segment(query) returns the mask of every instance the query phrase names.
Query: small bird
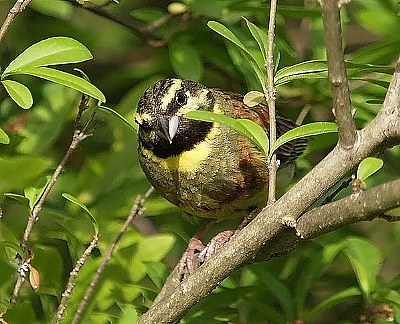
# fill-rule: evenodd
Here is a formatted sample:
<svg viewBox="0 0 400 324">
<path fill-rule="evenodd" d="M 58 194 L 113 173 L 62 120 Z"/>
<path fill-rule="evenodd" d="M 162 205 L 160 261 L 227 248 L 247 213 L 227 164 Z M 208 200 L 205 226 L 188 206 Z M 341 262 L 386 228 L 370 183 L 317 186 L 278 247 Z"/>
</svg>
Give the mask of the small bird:
<svg viewBox="0 0 400 324">
<path fill-rule="evenodd" d="M 269 116 L 267 107 L 262 104 L 252 107 L 245 105 L 241 95 L 223 90 L 208 88 L 199 82 L 177 79 L 164 79 L 157 82 L 145 91 L 139 101 L 135 121 L 139 125 L 138 138 L 138 153 L 141 166 L 145 174 L 158 193 L 189 215 L 217 220 L 232 217 L 246 218 L 254 210 L 259 210 L 265 206 L 268 192 L 268 160 L 250 140 L 226 125 L 189 119 L 184 116 L 188 111 L 201 110 L 215 112 L 234 118 L 242 118 L 251 119 L 269 132 Z M 201 260 L 207 259 L 218 246 L 228 240 L 235 231 L 226 231 L 206 249 L 197 234 L 190 240 L 188 248 L 181 259 L 179 269 L 183 276 L 194 272 L 195 252 L 200 252 Z M 277 157 L 281 166 L 294 161 L 304 150 L 306 143 L 305 139 L 298 139 L 281 146 L 277 151 Z M 289 120 L 277 115 L 277 136 L 297 126 Z"/>
</svg>

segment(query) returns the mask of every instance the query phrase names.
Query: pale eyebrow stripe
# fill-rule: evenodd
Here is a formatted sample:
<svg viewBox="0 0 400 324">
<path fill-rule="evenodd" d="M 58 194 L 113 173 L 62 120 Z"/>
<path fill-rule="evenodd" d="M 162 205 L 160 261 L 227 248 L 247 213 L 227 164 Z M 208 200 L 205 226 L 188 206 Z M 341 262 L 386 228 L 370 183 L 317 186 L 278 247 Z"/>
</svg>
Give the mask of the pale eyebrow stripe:
<svg viewBox="0 0 400 324">
<path fill-rule="evenodd" d="M 166 93 L 162 98 L 161 100 L 160 107 L 162 111 L 166 112 L 168 107 L 168 104 L 174 99 L 176 91 L 177 91 L 182 88 L 182 80 L 178 79 L 175 79 L 172 84 Z"/>
</svg>

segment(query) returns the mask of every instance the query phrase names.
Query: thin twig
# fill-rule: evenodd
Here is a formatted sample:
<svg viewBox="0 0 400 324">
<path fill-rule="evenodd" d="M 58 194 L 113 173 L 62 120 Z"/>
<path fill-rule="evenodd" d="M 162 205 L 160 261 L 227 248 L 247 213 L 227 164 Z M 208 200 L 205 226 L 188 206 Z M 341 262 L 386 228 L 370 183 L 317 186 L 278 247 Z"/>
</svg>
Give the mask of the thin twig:
<svg viewBox="0 0 400 324">
<path fill-rule="evenodd" d="M 71 295 L 75 285 L 75 280 L 78 276 L 80 270 L 87 260 L 91 254 L 93 250 L 97 245 L 99 237 L 98 236 L 94 236 L 89 245 L 82 255 L 80 259 L 76 263 L 74 269 L 70 272 L 70 276 L 64 292 L 63 292 L 61 301 L 58 308 L 54 323 L 59 323 L 64 315 L 66 308 L 66 304 Z"/>
<path fill-rule="evenodd" d="M 81 142 L 86 138 L 90 136 L 90 134 L 85 134 L 84 130 L 76 129 L 74 132 L 72 141 L 67 151 L 59 165 L 57 167 L 52 176 L 47 184 L 45 189 L 39 199 L 34 206 L 30 214 L 27 225 L 25 229 L 21 244 L 22 249 L 26 249 L 28 241 L 34 226 L 38 219 L 38 214 L 39 214 L 48 195 L 54 186 L 57 181 L 58 177 L 69 159 L 71 155 L 79 144 Z"/>
<path fill-rule="evenodd" d="M 320 0 L 323 15 L 324 35 L 327 56 L 328 72 L 333 101 L 333 109 L 339 129 L 339 144 L 342 148 L 347 149 L 351 148 L 354 144 L 356 140 L 357 132 L 353 116 L 348 83 L 347 75 L 345 67 L 344 55 L 342 43 L 342 37 L 340 15 L 340 9 L 341 1 L 337 0 Z"/>
<path fill-rule="evenodd" d="M 123 235 L 131 224 L 134 219 L 142 214 L 144 210 L 143 206 L 146 199 L 151 195 L 155 188 L 151 187 L 145 194 L 142 198 L 139 194 L 136 198 L 129 215 L 126 220 L 121 229 L 113 241 L 104 257 L 103 261 L 97 270 L 76 312 L 72 321 L 72 324 L 77 324 L 80 320 L 94 291 L 94 290 L 98 283 L 104 270 L 111 259 L 111 257 L 116 247 Z"/>
<path fill-rule="evenodd" d="M 165 45 L 166 41 L 153 33 L 154 29 L 140 23 L 132 18 L 128 19 L 115 15 L 106 10 L 100 6 L 96 5 L 86 2 L 83 4 L 78 3 L 76 0 L 67 0 L 73 5 L 87 10 L 97 15 L 107 19 L 116 23 L 130 30 L 134 33 L 140 38 L 151 46 L 156 47 L 160 47 Z M 164 20 L 163 24 L 169 20 L 169 18 Z M 161 26 L 162 24 L 158 24 L 157 28 Z"/>
<path fill-rule="evenodd" d="M 3 24 L 0 29 L 0 43 L 8 29 L 18 13 L 22 12 L 26 7 L 32 0 L 17 0 L 13 7 L 10 10 Z"/>
<path fill-rule="evenodd" d="M 268 85 L 267 92 L 265 95 L 268 104 L 269 112 L 269 116 L 270 128 L 269 135 L 270 147 L 272 147 L 276 140 L 276 127 L 275 104 L 274 70 L 274 60 L 273 56 L 274 42 L 274 35 L 277 0 L 271 0 L 270 5 L 269 25 L 268 30 L 268 45 L 265 66 L 267 71 L 268 81 Z M 278 162 L 276 158 L 276 154 L 273 154 L 268 165 L 269 175 L 268 204 L 274 203 L 276 199 L 275 197 L 276 191 L 276 177 Z"/>
<path fill-rule="evenodd" d="M 59 175 L 69 159 L 71 155 L 76 148 L 78 144 L 90 135 L 86 133 L 88 127 L 92 120 L 93 114 L 90 119 L 86 122 L 85 126 L 81 129 L 76 129 L 74 132 L 72 141 L 68 149 L 59 165 L 58 165 L 40 197 L 37 201 L 33 207 L 31 212 L 28 218 L 28 221 L 20 244 L 23 250 L 27 251 L 28 241 L 31 234 L 34 226 L 38 220 L 38 216 L 47 197 L 57 181 Z M 12 303 L 15 303 L 19 295 L 24 279 L 22 276 L 18 275 L 17 281 L 14 288 L 11 300 Z M 82 114 L 79 111 L 78 114 Z"/>
</svg>

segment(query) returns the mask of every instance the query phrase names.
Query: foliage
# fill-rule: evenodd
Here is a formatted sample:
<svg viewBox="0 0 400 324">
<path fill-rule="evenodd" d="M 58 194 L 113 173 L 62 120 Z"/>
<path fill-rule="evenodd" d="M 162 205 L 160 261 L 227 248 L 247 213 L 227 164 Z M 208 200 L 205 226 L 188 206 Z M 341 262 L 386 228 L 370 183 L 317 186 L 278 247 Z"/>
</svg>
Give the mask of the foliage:
<svg viewBox="0 0 400 324">
<path fill-rule="evenodd" d="M 67 1 L 34 0 L 30 6 L 16 18 L 1 44 L 0 53 L 1 82 L 0 99 L 0 188 L 3 216 L 0 221 L 0 312 L 9 307 L 5 319 L 10 323 L 31 322 L 49 322 L 54 315 L 71 270 L 93 235 L 99 234 L 99 245 L 79 274 L 74 292 L 68 304 L 65 323 L 70 322 L 94 273 L 124 221 L 137 194 L 142 194 L 150 187 L 140 168 L 136 153 L 134 114 L 139 97 L 148 86 L 160 78 L 176 76 L 200 81 L 207 85 L 244 93 L 252 90 L 254 103 L 261 102 L 267 82 L 264 68 L 268 6 L 265 1 L 223 0 L 194 0 L 171 4 L 155 0 L 151 8 L 143 1 L 84 1 L 141 26 L 152 26 L 143 33 L 109 21 Z M 399 225 L 377 220 L 369 224 L 355 224 L 322 236 L 283 256 L 264 263 L 253 264 L 235 272 L 185 316 L 183 323 L 234 322 L 257 323 L 262 322 L 285 323 L 297 320 L 308 322 L 356 322 L 374 306 L 389 304 L 395 321 L 400 322 Z M 180 216 L 180 211 L 154 193 L 147 202 L 144 217 L 136 219 L 134 224 L 122 238 L 92 297 L 83 322 L 130 322 L 148 308 L 197 227 Z M 299 158 L 294 182 L 311 169 L 336 143 L 337 138 L 328 83 L 324 50 L 322 20 L 318 4 L 311 1 L 307 6 L 291 1 L 279 1 L 276 31 L 275 57 L 278 112 L 295 120 L 304 107 L 310 107 L 304 126 L 281 138 L 276 146 L 294 138 L 319 134 L 311 139 L 306 152 Z M 342 9 L 352 104 L 356 107 L 355 117 L 358 127 L 366 125 L 377 113 L 383 101 L 400 45 L 398 7 L 396 0 L 355 0 Z M 35 292 L 26 282 L 16 305 L 9 305 L 17 274 L 16 253 L 25 256 L 20 244 L 28 216 L 43 191 L 44 186 L 64 155 L 70 142 L 82 93 L 95 99 L 82 117 L 82 123 L 95 111 L 93 135 L 84 141 L 74 153 L 46 201 L 28 244 L 35 254 L 31 264 L 40 274 L 41 285 Z M 360 164 L 357 174 L 365 189 L 400 176 L 398 146 L 384 152 L 380 158 L 368 158 Z M 250 134 L 267 155 L 277 148 L 270 148 L 264 133 L 246 121 L 236 121 L 232 125 Z M 15 1 L 0 1 L 1 21 Z M 337 198 L 349 194 L 351 187 L 338 193 Z M 72 70 L 77 67 L 85 71 L 78 76 Z M 232 224 L 220 223 L 214 231 L 226 227 Z M 97 106 L 107 98 L 107 107 Z M 359 41 L 354 40 L 359 33 L 365 37 Z M 286 180 L 282 193 L 291 185 Z"/>
</svg>

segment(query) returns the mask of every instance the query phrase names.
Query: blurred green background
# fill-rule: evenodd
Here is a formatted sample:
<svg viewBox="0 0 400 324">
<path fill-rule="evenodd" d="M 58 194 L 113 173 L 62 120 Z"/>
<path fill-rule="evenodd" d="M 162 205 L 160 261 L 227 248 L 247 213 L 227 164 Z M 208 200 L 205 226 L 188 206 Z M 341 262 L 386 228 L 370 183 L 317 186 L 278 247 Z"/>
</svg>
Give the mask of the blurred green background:
<svg viewBox="0 0 400 324">
<path fill-rule="evenodd" d="M 93 53 L 93 59 L 83 63 L 56 67 L 73 74 L 76 67 L 84 71 L 107 98 L 106 105 L 114 109 L 132 123 L 138 99 L 146 88 L 159 78 L 176 77 L 197 80 L 211 87 L 218 87 L 244 94 L 248 91 L 261 89 L 251 65 L 238 49 L 208 27 L 206 22 L 213 20 L 221 22 L 237 35 L 249 50 L 256 52 L 258 48 L 247 28 L 243 16 L 266 31 L 270 2 L 258 0 L 183 0 L 184 13 L 176 12 L 170 1 L 85 1 L 84 7 L 72 0 L 33 0 L 26 10 L 18 16 L 0 44 L 0 67 L 2 71 L 20 53 L 35 42 L 54 36 L 69 36 L 84 44 Z M 375 220 L 345 227 L 302 245 L 288 254 L 268 262 L 251 265 L 236 271 L 209 296 L 186 314 L 183 323 L 289 323 L 356 323 L 366 316 L 365 323 L 390 320 L 400 323 L 400 225 Z M 96 115 L 94 135 L 85 140 L 74 153 L 46 202 L 28 244 L 35 254 L 32 264 L 40 273 L 41 287 L 34 292 L 27 281 L 16 305 L 11 306 L 9 301 L 17 275 L 15 258 L 23 232 L 30 211 L 26 202 L 2 196 L 3 216 L 0 220 L 0 312 L 10 307 L 4 319 L 10 323 L 49 323 L 56 309 L 71 270 L 94 234 L 93 226 L 83 210 L 61 197 L 62 192 L 76 197 L 89 208 L 99 224 L 100 244 L 81 271 L 66 313 L 65 323 L 69 322 L 104 254 L 126 218 L 137 194 L 142 194 L 150 187 L 137 161 L 135 133 L 114 116 L 101 112 Z M 150 306 L 166 277 L 179 259 L 189 239 L 200 225 L 181 216 L 181 211 L 154 193 L 146 203 L 146 212 L 123 237 L 90 302 L 83 323 L 124 323 L 133 321 Z M 0 194 L 8 193 L 23 194 L 25 189 L 39 186 L 54 170 L 70 145 L 80 94 L 66 87 L 28 76 L 19 76 L 19 80 L 31 90 L 35 104 L 28 110 L 21 109 L 8 96 L 4 88 L 0 87 L 0 125 L 10 137 L 9 145 L 0 144 Z M 342 9 L 343 35 L 346 57 L 351 62 L 393 66 L 400 52 L 400 33 L 399 6 L 396 0 L 354 0 Z M 276 51 L 279 55 L 278 69 L 308 60 L 325 59 L 322 19 L 318 2 L 311 0 L 299 1 L 281 0 L 278 6 L 276 33 Z M 310 109 L 304 123 L 333 119 L 329 85 L 325 79 L 308 77 L 292 81 L 277 88 L 277 105 L 280 113 L 295 120 L 303 109 Z M 391 75 L 369 72 L 350 81 L 352 103 L 356 109 L 355 117 L 358 128 L 366 125 L 380 110 Z M 309 149 L 298 160 L 294 182 L 310 170 L 336 143 L 336 135 L 322 135 L 310 141 Z M 383 153 L 384 167 L 366 181 L 367 188 L 400 177 L 400 148 L 397 146 Z M 0 2 L 0 22 L 4 20 L 14 1 L 4 0 Z M 341 192 L 338 197 L 350 194 L 348 189 Z"/>
</svg>

